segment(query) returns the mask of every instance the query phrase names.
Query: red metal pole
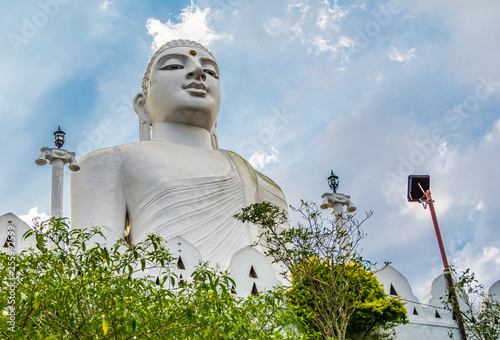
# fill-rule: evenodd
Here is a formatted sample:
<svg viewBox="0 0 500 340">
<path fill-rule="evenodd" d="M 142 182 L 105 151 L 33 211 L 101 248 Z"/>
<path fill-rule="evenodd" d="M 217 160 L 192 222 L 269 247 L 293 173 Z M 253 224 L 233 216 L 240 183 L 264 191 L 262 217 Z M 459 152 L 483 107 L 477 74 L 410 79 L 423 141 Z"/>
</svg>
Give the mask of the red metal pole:
<svg viewBox="0 0 500 340">
<path fill-rule="evenodd" d="M 437 219 L 433 202 L 430 190 L 427 190 L 426 195 L 427 203 L 429 207 L 437 239 L 440 252 L 443 264 L 445 270 L 448 270 L 449 266 L 445 250 L 440 231 L 439 226 Z"/>
<path fill-rule="evenodd" d="M 453 313 L 455 317 L 458 324 L 460 333 L 463 340 L 467 339 L 462 316 L 454 285 L 452 279 L 447 258 L 438 223 L 430 190 L 427 190 L 425 193 L 427 203 L 430 209 L 432 219 L 435 231 L 442 260 L 444 268 L 444 274 L 447 281 L 448 286 L 450 293 L 450 297 L 453 307 Z"/>
</svg>

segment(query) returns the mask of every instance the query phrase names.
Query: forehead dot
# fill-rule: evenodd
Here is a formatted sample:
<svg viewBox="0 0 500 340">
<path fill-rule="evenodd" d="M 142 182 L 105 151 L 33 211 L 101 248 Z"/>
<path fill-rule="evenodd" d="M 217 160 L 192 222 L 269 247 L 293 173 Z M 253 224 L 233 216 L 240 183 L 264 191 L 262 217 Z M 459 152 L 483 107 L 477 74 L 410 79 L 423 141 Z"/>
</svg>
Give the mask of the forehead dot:
<svg viewBox="0 0 500 340">
<path fill-rule="evenodd" d="M 197 54 L 197 52 L 193 50 L 190 50 L 189 52 L 192 56 L 196 56 Z"/>
</svg>

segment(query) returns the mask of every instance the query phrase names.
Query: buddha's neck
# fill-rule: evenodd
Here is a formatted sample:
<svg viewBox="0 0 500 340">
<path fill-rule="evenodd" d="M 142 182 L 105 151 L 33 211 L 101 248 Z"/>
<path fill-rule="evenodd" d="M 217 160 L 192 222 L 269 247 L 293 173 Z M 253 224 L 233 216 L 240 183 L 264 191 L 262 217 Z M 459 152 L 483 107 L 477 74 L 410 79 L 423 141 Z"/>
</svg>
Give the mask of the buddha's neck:
<svg viewBox="0 0 500 340">
<path fill-rule="evenodd" d="M 212 149 L 210 134 L 206 129 L 196 126 L 184 124 L 167 122 L 161 123 L 152 123 L 152 140 L 161 140 L 170 142 L 176 144 L 201 148 L 208 149 Z"/>
</svg>

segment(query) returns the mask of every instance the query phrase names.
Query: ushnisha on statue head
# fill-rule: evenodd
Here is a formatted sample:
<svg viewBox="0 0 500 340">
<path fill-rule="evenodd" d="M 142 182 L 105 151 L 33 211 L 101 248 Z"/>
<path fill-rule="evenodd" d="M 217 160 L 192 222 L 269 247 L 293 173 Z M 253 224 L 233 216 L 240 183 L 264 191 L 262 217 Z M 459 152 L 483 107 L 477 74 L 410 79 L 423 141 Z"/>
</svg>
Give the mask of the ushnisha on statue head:
<svg viewBox="0 0 500 340">
<path fill-rule="evenodd" d="M 161 46 L 151 59 L 144 76 L 142 84 L 142 90 L 134 99 L 134 108 L 139 117 L 141 140 L 151 140 L 150 133 L 151 125 L 168 123 L 183 124 L 200 127 L 211 133 L 214 141 L 215 125 L 221 102 L 221 93 L 218 66 L 212 54 L 199 43 L 188 40 L 173 40 Z"/>
</svg>

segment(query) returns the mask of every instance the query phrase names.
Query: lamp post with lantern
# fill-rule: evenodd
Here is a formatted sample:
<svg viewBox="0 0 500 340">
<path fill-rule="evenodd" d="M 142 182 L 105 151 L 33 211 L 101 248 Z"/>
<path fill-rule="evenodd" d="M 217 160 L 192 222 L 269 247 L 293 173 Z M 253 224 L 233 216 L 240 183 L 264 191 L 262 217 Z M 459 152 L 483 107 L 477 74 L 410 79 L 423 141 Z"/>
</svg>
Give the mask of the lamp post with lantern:
<svg viewBox="0 0 500 340">
<path fill-rule="evenodd" d="M 323 209 L 333 208 L 336 223 L 338 230 L 342 236 L 342 240 L 340 241 L 341 251 L 344 256 L 350 252 L 350 239 L 346 229 L 346 221 L 344 209 L 344 205 L 349 213 L 356 211 L 356 206 L 350 201 L 351 196 L 337 192 L 339 185 L 339 178 L 332 170 L 330 175 L 327 180 L 330 188 L 334 193 L 325 193 L 321 196 L 323 200 L 320 207 Z"/>
<path fill-rule="evenodd" d="M 69 163 L 69 169 L 72 171 L 78 171 L 80 168 L 75 158 L 76 154 L 72 152 L 62 149 L 66 138 L 64 133 L 59 126 L 58 130 L 54 134 L 54 138 L 55 148 L 50 148 L 44 147 L 41 149 L 41 153 L 35 163 L 40 166 L 47 164 L 47 160 L 52 166 L 52 182 L 51 205 L 51 216 L 56 217 L 62 217 L 63 205 L 63 187 L 64 165 Z"/>
</svg>

